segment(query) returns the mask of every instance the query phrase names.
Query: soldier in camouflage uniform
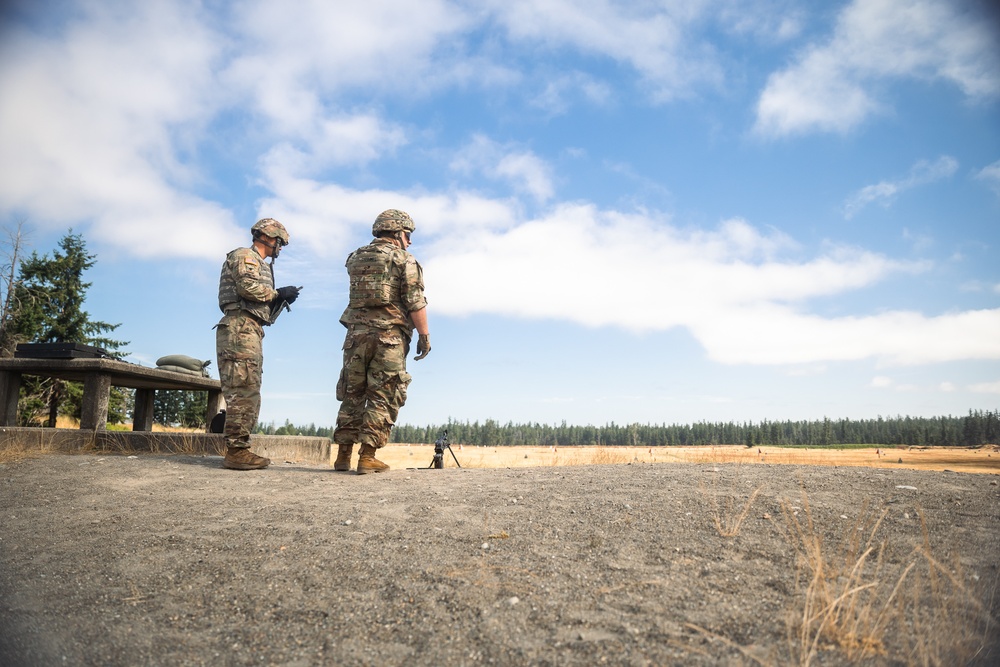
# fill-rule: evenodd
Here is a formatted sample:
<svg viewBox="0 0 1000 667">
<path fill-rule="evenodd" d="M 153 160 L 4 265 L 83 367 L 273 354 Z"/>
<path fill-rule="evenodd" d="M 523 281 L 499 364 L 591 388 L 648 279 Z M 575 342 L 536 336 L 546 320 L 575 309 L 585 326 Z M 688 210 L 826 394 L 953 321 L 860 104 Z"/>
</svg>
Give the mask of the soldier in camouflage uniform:
<svg viewBox="0 0 1000 667">
<path fill-rule="evenodd" d="M 290 239 L 282 223 L 270 218 L 263 218 L 251 227 L 253 241 L 250 248 L 238 248 L 228 254 L 221 271 L 219 291 L 219 305 L 224 314 L 216 329 L 217 354 L 221 385 L 227 408 L 224 431 L 227 449 L 223 463 L 224 467 L 237 470 L 262 469 L 271 461 L 250 452 L 250 434 L 256 423 L 260 412 L 263 356 L 262 347 L 263 327 L 271 324 L 285 305 L 296 301 L 300 288 L 290 287 L 274 288 L 273 261 Z M 271 257 L 270 265 L 263 261 Z"/>
<path fill-rule="evenodd" d="M 413 256 L 407 252 L 415 226 L 409 215 L 394 208 L 380 213 L 373 225 L 374 241 L 349 255 L 346 265 L 350 279 L 349 305 L 340 320 L 347 330 L 344 346 L 343 368 L 336 389 L 341 405 L 333 438 L 339 449 L 334 470 L 350 471 L 354 443 L 361 444 L 357 473 L 362 474 L 386 470 L 389 466 L 375 458 L 375 452 L 386 444 L 400 408 L 404 405 L 411 377 L 406 371 L 406 360 L 414 328 L 418 334 L 416 361 L 422 359 L 431 351 L 422 270 Z"/>
</svg>

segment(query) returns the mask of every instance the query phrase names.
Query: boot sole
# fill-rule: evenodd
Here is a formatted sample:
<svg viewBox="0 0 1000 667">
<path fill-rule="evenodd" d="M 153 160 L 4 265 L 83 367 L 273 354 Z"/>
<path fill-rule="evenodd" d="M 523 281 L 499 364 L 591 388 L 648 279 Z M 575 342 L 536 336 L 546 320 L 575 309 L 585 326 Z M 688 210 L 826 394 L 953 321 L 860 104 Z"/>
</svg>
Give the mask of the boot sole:
<svg viewBox="0 0 1000 667">
<path fill-rule="evenodd" d="M 251 463 L 235 463 L 222 459 L 222 467 L 231 470 L 262 470 L 272 463 L 269 461 L 262 465 L 255 465 Z"/>
<path fill-rule="evenodd" d="M 246 470 L 257 470 L 266 468 L 269 464 L 260 465 L 240 464 L 236 464 L 228 463 L 224 461 L 223 463 L 223 467 L 228 469 L 245 471 Z"/>
<path fill-rule="evenodd" d="M 352 469 L 349 464 L 345 465 L 338 465 L 334 464 L 334 471 L 339 472 L 350 472 Z"/>
<path fill-rule="evenodd" d="M 381 469 L 383 468 L 360 468 L 360 466 L 357 470 L 357 474 L 381 473 L 389 468 Z"/>
</svg>

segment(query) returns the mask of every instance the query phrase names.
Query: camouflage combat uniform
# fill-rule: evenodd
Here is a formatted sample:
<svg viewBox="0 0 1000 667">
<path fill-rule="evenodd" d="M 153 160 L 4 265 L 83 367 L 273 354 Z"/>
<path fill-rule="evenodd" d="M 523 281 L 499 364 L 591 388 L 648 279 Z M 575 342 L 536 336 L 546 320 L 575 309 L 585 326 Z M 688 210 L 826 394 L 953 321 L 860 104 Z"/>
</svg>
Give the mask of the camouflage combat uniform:
<svg viewBox="0 0 1000 667">
<path fill-rule="evenodd" d="M 239 248 L 229 253 L 221 271 L 219 291 L 219 304 L 224 314 L 216 329 L 217 355 L 221 386 L 226 403 L 225 438 L 228 447 L 249 447 L 250 434 L 257 422 L 261 405 L 260 393 L 263 361 L 262 341 L 264 334 L 263 326 L 271 322 L 271 302 L 277 297 L 271 268 L 253 248 Z"/>
<path fill-rule="evenodd" d="M 337 398 L 341 403 L 333 440 L 338 445 L 361 443 L 378 449 L 386 444 L 400 408 L 404 405 L 411 377 L 406 371 L 406 357 L 414 328 L 408 313 L 426 308 L 422 270 L 413 256 L 388 239 L 376 238 L 371 244 L 358 249 L 348 257 L 347 266 L 351 281 L 351 301 L 339 321 L 348 329 L 345 340 L 343 368 L 336 388 Z"/>
</svg>

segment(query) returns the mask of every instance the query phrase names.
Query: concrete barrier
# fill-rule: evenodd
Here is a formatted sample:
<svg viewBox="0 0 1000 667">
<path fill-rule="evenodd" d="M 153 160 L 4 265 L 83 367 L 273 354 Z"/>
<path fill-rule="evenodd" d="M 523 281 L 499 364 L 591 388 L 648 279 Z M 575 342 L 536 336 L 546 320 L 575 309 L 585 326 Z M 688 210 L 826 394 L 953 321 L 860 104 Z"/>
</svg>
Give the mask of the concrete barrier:
<svg viewBox="0 0 1000 667">
<path fill-rule="evenodd" d="M 223 434 L 91 430 L 83 429 L 0 427 L 0 447 L 16 444 L 27 449 L 51 450 L 71 453 L 92 452 L 105 452 L 115 454 L 131 454 L 146 453 L 171 454 L 224 455 L 225 443 Z M 272 459 L 275 463 L 288 462 L 331 465 L 331 447 L 329 439 L 324 437 L 252 435 L 251 447 L 255 453 Z"/>
</svg>

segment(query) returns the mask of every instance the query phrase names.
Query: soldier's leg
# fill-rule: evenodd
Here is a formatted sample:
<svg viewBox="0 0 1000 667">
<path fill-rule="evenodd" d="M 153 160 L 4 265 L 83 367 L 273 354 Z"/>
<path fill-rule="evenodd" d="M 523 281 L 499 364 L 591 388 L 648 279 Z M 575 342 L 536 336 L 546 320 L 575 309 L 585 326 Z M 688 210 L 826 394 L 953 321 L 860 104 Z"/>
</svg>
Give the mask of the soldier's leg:
<svg viewBox="0 0 1000 667">
<path fill-rule="evenodd" d="M 387 444 L 391 430 L 397 420 L 399 409 L 405 404 L 407 388 L 412 378 L 406 371 L 406 355 L 407 347 L 404 340 L 400 339 L 389 344 L 381 343 L 368 369 L 368 390 L 363 425 L 361 431 L 361 442 L 379 448 Z"/>
<path fill-rule="evenodd" d="M 227 412 L 224 432 L 227 448 L 224 466 L 231 469 L 244 470 L 261 469 L 271 462 L 250 452 L 250 434 L 259 416 L 263 358 L 261 341 L 263 333 L 259 325 L 248 318 L 236 316 L 224 319 L 217 329 L 217 345 L 220 379 Z"/>
<path fill-rule="evenodd" d="M 249 447 L 251 432 L 258 419 L 261 405 L 260 389 L 261 385 L 261 373 L 260 366 L 249 360 L 225 360 L 220 368 L 220 376 L 225 374 L 229 380 L 224 395 L 227 406 L 227 411 L 224 432 L 228 447 Z"/>
<path fill-rule="evenodd" d="M 337 397 L 341 402 L 333 438 L 334 444 L 352 446 L 358 442 L 362 425 L 367 389 L 367 367 L 374 349 L 369 336 L 349 332 L 344 342 L 344 358 L 342 370 L 337 386 Z"/>
</svg>

